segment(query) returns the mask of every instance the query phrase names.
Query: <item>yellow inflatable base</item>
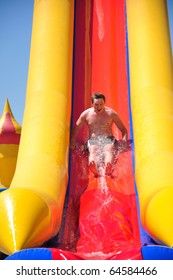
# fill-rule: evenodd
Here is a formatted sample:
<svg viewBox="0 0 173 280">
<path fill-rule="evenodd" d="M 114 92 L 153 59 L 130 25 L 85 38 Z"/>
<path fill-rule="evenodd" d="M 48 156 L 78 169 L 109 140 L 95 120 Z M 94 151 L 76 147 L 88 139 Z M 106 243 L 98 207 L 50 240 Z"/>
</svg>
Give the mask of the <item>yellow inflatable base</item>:
<svg viewBox="0 0 173 280">
<path fill-rule="evenodd" d="M 154 196 L 149 203 L 146 213 L 146 218 L 145 218 L 148 230 L 153 237 L 156 237 L 156 241 L 160 241 L 161 239 L 161 243 L 164 243 L 171 247 L 173 246 L 173 203 L 172 199 L 173 195 L 173 188 L 166 188 L 164 189 L 163 189 Z"/>
<path fill-rule="evenodd" d="M 57 204 L 53 201 L 48 202 L 38 194 L 26 189 L 16 188 L 14 189 L 8 189 L 2 193 L 0 197 L 0 211 L 1 215 L 0 232 L 0 251 L 2 251 L 6 254 L 11 254 L 21 249 L 26 248 L 38 246 L 41 244 L 51 236 L 55 235 L 55 233 L 60 225 L 61 217 L 61 213 L 57 208 Z"/>
</svg>

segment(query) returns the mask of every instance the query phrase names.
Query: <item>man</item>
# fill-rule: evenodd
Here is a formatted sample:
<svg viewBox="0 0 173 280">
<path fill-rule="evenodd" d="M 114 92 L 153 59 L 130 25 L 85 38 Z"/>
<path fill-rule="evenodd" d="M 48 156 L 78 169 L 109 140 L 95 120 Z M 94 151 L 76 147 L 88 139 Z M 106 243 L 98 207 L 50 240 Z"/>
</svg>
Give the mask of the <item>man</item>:
<svg viewBox="0 0 173 280">
<path fill-rule="evenodd" d="M 70 144 L 71 149 L 74 149 L 76 145 L 76 139 L 79 129 L 86 123 L 88 127 L 89 133 L 89 137 L 87 145 L 89 152 L 89 167 L 96 177 L 101 174 L 99 171 L 104 169 L 104 174 L 108 176 L 112 175 L 113 166 L 115 159 L 115 154 L 116 150 L 117 142 L 113 135 L 112 128 L 113 122 L 118 128 L 122 134 L 122 140 L 126 147 L 128 137 L 127 130 L 125 126 L 121 120 L 117 112 L 110 108 L 105 106 L 105 96 L 100 93 L 95 93 L 92 97 L 92 107 L 84 111 L 79 117 L 77 121 L 75 126 L 72 131 L 71 142 L 71 146 Z"/>
</svg>

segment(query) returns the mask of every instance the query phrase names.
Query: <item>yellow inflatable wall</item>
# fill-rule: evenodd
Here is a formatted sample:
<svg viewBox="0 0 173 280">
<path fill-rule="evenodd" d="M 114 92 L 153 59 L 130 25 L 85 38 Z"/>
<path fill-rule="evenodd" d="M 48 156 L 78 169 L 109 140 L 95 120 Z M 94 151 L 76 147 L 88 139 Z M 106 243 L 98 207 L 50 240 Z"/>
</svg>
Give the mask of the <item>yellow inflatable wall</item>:
<svg viewBox="0 0 173 280">
<path fill-rule="evenodd" d="M 140 204 L 141 221 L 144 227 L 154 239 L 173 247 L 173 147 L 173 73 L 171 47 L 166 2 L 165 0 L 154 0 L 150 1 L 142 0 L 126 0 L 127 8 L 128 29 L 129 47 L 130 71 L 131 100 L 135 151 L 135 172 Z"/>
<path fill-rule="evenodd" d="M 0 211 L 1 215 L 0 228 L 0 251 L 9 254 L 21 249 L 40 245 L 46 240 L 57 234 L 61 221 L 67 182 L 69 139 L 70 123 L 71 101 L 72 61 L 73 23 L 74 4 L 72 0 L 53 0 L 49 1 L 41 0 L 35 0 L 34 7 L 33 25 L 31 47 L 27 92 L 23 124 L 16 171 L 13 180 L 9 189 L 0 194 Z"/>
</svg>

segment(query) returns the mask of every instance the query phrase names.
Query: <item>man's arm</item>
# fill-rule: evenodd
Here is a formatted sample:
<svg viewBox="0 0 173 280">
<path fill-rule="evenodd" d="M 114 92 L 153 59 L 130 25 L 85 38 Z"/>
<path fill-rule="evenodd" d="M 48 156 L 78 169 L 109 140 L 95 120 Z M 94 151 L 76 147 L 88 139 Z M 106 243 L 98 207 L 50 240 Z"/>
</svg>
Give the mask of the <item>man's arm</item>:
<svg viewBox="0 0 173 280">
<path fill-rule="evenodd" d="M 127 129 L 123 123 L 119 116 L 116 112 L 113 112 L 113 120 L 115 124 L 121 132 L 122 134 L 122 140 L 126 141 L 127 143 L 128 137 L 128 133 Z"/>
<path fill-rule="evenodd" d="M 70 147 L 72 149 L 74 149 L 76 145 L 76 138 L 80 128 L 83 126 L 86 120 L 86 115 L 85 110 L 80 116 L 77 121 L 73 129 L 72 130 L 71 136 Z"/>
</svg>

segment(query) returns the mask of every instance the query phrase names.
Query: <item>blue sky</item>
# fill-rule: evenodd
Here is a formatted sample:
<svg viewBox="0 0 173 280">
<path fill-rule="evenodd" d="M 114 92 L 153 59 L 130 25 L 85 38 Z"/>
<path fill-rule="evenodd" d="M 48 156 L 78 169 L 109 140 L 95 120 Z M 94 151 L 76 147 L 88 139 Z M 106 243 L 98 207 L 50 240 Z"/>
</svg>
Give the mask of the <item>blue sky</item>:
<svg viewBox="0 0 173 280">
<path fill-rule="evenodd" d="M 32 26 L 33 6 L 34 0 L 0 0 L 0 116 L 2 113 L 3 109 L 6 98 L 8 98 L 13 114 L 16 119 L 21 126 L 22 123 L 24 109 L 27 81 L 30 48 L 31 32 Z"/>
<path fill-rule="evenodd" d="M 32 24 L 33 6 L 34 0 L 0 0 L 0 116 L 2 113 L 3 109 L 6 98 L 8 98 L 14 116 L 20 125 L 22 125 L 23 113 L 24 113 L 25 99 L 27 83 L 28 70 L 30 47 L 31 32 Z M 171 40 L 173 43 L 173 0 L 167 0 L 170 26 L 171 32 Z"/>
</svg>

